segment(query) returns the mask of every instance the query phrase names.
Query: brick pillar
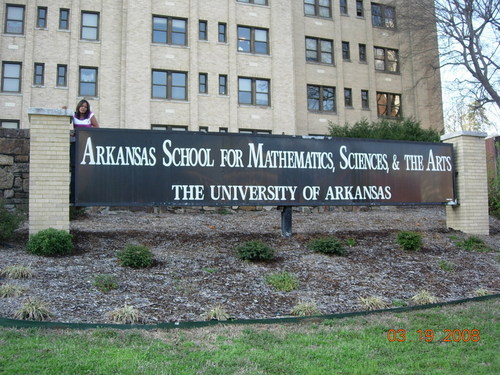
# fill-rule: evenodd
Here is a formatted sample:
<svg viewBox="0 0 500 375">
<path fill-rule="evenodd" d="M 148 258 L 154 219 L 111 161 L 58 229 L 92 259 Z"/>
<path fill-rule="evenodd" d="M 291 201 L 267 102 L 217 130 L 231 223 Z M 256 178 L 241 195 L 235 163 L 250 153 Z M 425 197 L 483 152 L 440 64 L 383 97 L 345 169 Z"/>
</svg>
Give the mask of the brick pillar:
<svg viewBox="0 0 500 375">
<path fill-rule="evenodd" d="M 454 149 L 455 165 L 457 176 L 456 184 L 457 188 L 458 205 L 446 207 L 447 221 L 447 226 L 450 228 L 463 231 L 465 233 L 481 235 L 489 235 L 488 192 L 487 179 L 486 156 L 485 138 L 487 134 L 480 132 L 462 131 L 456 133 L 446 134 L 441 137 L 442 141 L 453 144 Z"/>
<path fill-rule="evenodd" d="M 28 112 L 30 119 L 30 159 L 29 192 L 29 234 L 34 234 L 43 229 L 52 228 L 69 231 L 69 207 L 70 185 L 70 125 L 69 118 L 71 111 L 60 109 L 30 108 Z"/>
</svg>

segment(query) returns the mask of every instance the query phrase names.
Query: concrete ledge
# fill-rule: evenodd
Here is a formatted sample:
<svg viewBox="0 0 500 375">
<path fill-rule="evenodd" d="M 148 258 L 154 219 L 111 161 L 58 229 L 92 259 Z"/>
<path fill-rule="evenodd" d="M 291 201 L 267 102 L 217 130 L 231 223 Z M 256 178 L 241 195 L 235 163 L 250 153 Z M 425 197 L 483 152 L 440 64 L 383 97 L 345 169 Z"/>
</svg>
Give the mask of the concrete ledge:
<svg viewBox="0 0 500 375">
<path fill-rule="evenodd" d="M 445 134 L 440 137 L 441 141 L 449 140 L 450 139 L 459 137 L 464 136 L 476 137 L 481 138 L 485 138 L 487 137 L 487 133 L 483 132 L 473 131 L 460 131 L 456 132 L 450 133 Z"/>
<path fill-rule="evenodd" d="M 43 108 L 36 107 L 32 107 L 28 109 L 28 114 L 30 115 L 34 115 L 55 116 L 67 116 L 71 117 L 73 115 L 73 111 L 66 109 Z"/>
</svg>

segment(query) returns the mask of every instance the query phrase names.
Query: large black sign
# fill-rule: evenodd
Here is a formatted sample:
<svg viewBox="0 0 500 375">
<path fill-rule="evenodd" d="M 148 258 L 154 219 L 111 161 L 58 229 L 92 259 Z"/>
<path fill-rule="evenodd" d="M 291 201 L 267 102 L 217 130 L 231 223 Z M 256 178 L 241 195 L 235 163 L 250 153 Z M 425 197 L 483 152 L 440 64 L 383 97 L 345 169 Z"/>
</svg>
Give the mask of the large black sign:
<svg viewBox="0 0 500 375">
<path fill-rule="evenodd" d="M 173 132 L 141 130 L 95 129 L 78 129 L 76 133 L 75 178 L 75 204 L 80 206 L 101 205 L 173 205 L 177 206 L 188 205 L 276 205 L 280 206 L 319 205 L 353 205 L 442 204 L 455 200 L 454 185 L 454 165 L 451 144 L 332 138 L 319 139 L 310 137 L 213 133 Z"/>
</svg>

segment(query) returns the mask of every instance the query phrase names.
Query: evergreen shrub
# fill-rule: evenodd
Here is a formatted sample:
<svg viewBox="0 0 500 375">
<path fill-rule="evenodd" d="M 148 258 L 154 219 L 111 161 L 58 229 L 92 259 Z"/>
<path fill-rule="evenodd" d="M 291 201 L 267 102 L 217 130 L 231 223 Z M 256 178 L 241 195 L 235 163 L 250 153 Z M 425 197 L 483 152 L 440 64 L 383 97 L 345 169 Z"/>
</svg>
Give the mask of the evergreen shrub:
<svg viewBox="0 0 500 375">
<path fill-rule="evenodd" d="M 275 253 L 273 249 L 261 241 L 259 240 L 250 240 L 252 241 L 247 241 L 239 245 L 236 249 L 238 257 L 243 260 L 258 261 L 268 261 L 274 259 Z"/>
<path fill-rule="evenodd" d="M 27 251 L 35 255 L 48 256 L 53 256 L 64 255 L 72 253 L 74 248 L 71 234 L 63 230 L 59 230 L 52 228 L 48 228 L 30 236 L 27 246 Z"/>
<path fill-rule="evenodd" d="M 124 249 L 119 252 L 117 256 L 120 263 L 123 266 L 134 268 L 146 268 L 152 266 L 154 259 L 153 255 L 151 251 L 148 247 L 141 245 L 137 245 L 127 244 Z"/>
</svg>

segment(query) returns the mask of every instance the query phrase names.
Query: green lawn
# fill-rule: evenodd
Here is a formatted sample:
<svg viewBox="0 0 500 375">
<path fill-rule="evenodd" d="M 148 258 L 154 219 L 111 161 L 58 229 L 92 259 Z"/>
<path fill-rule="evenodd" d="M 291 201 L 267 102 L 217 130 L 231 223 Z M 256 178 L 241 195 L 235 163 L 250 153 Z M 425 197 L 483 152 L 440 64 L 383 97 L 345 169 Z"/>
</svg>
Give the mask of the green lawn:
<svg viewBox="0 0 500 375">
<path fill-rule="evenodd" d="M 0 374 L 48 375 L 75 374 L 155 374 L 225 374 L 316 374 L 320 375 L 341 374 L 500 374 L 499 350 L 500 336 L 498 317 L 500 300 L 490 300 L 409 312 L 376 314 L 360 317 L 329 320 L 307 320 L 296 324 L 224 325 L 186 329 L 156 330 L 120 330 L 108 329 L 74 330 L 24 329 L 0 328 Z M 447 334 L 446 330 L 460 330 L 448 336 L 449 342 L 445 342 Z"/>
</svg>

